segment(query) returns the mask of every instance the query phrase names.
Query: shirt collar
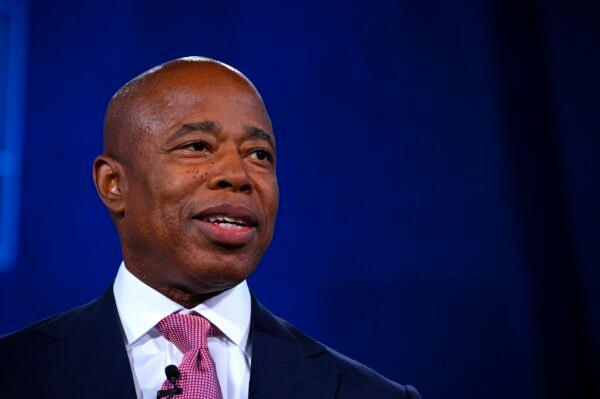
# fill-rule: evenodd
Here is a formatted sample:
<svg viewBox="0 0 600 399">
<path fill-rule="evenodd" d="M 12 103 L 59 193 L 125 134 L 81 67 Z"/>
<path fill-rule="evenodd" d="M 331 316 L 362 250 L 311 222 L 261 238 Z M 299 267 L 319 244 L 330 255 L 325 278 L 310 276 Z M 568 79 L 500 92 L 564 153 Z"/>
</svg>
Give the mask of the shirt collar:
<svg viewBox="0 0 600 399">
<path fill-rule="evenodd" d="M 151 331 L 159 321 L 170 314 L 177 312 L 188 313 L 197 313 L 203 316 L 220 329 L 223 334 L 242 350 L 248 354 L 248 339 L 250 327 L 251 301 L 249 291 L 245 280 L 234 287 L 206 300 L 192 309 L 187 309 L 147 285 L 132 274 L 123 261 L 120 266 L 114 283 L 113 290 L 118 313 L 124 330 L 127 347 L 133 346 L 142 337 Z"/>
</svg>

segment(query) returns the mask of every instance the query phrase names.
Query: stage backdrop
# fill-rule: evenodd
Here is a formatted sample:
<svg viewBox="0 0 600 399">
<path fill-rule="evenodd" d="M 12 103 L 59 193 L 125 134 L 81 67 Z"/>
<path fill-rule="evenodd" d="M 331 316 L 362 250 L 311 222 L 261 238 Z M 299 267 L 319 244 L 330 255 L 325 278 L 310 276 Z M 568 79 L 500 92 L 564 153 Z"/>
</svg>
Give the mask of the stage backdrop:
<svg viewBox="0 0 600 399">
<path fill-rule="evenodd" d="M 193 1 L 33 1 L 29 4 L 2 0 L 14 10 L 0 9 L 2 139 L 13 137 L 10 152 L 2 146 L 2 244 L 8 248 L 0 271 L 0 334 L 92 299 L 108 287 L 121 260 L 117 236 L 92 184 L 92 160 L 101 150 L 103 110 L 115 90 L 138 73 L 159 63 L 181 56 L 204 55 L 224 61 L 242 70 L 260 89 L 271 115 L 278 140 L 281 207 L 274 241 L 249 285 L 269 308 L 330 346 L 370 366 L 395 381 L 417 385 L 424 398 L 597 398 L 600 324 L 599 264 L 600 258 L 600 193 L 598 109 L 599 32 L 597 11 L 582 2 L 496 0 L 291 2 Z M 17 112 L 6 112 L 8 102 L 16 110 L 24 94 L 22 127 Z"/>
</svg>

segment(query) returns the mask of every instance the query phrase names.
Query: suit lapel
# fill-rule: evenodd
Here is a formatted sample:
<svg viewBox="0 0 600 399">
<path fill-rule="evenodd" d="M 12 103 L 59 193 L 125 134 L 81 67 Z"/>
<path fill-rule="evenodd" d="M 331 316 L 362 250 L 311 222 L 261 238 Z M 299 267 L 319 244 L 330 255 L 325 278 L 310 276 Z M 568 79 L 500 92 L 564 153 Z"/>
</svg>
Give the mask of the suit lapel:
<svg viewBox="0 0 600 399">
<path fill-rule="evenodd" d="M 46 392 L 51 394 L 47 397 L 64 399 L 85 397 L 89 399 L 126 398 L 135 398 L 135 388 L 122 334 L 122 330 L 111 287 L 95 301 L 63 316 L 58 317 L 40 327 L 39 332 L 46 335 L 55 342 L 36 354 L 37 358 L 32 362 L 36 367 L 36 377 Z"/>
<path fill-rule="evenodd" d="M 330 399 L 334 398 L 339 381 L 339 375 L 331 370 L 321 368 L 319 357 L 327 353 L 327 349 L 322 345 L 305 336 L 286 322 L 274 316 L 252 296 L 252 356 L 249 399 L 293 398 Z"/>
</svg>

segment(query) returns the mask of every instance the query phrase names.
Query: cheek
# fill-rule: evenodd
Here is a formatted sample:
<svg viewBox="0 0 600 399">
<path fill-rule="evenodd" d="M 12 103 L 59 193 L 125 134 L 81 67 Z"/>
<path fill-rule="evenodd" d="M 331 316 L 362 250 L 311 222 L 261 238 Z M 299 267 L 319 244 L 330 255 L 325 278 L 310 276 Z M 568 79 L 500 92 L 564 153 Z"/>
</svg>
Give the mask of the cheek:
<svg viewBox="0 0 600 399">
<path fill-rule="evenodd" d="M 270 180 L 270 193 L 271 203 L 274 209 L 275 214 L 277 213 L 279 201 L 279 189 L 278 185 L 277 178 L 276 176 L 272 176 Z"/>
<path fill-rule="evenodd" d="M 269 176 L 267 177 L 263 177 L 259 185 L 260 189 L 261 203 L 270 228 L 269 230 L 273 230 L 273 228 L 278 210 L 279 198 L 279 191 L 276 176 Z"/>
<path fill-rule="evenodd" d="M 153 173 L 144 188 L 144 194 L 150 201 L 149 208 L 149 212 L 155 219 L 153 224 L 162 229 L 169 230 L 169 227 L 179 225 L 178 221 L 185 216 L 186 206 L 200 183 L 206 175 L 206 173 L 196 169 L 189 169 L 177 168 L 177 170 L 164 170 Z"/>
<path fill-rule="evenodd" d="M 150 186 L 153 191 L 160 193 L 160 197 L 166 200 L 177 200 L 193 192 L 206 179 L 207 173 L 200 168 L 196 167 L 174 166 L 165 167 L 153 174 L 150 182 Z"/>
</svg>

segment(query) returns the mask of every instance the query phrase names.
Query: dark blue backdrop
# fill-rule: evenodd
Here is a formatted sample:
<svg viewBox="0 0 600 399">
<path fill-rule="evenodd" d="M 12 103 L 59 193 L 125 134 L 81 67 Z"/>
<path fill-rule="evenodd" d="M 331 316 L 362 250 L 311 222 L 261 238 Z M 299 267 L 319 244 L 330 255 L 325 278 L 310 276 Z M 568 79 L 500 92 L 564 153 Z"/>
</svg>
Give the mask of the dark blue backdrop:
<svg viewBox="0 0 600 399">
<path fill-rule="evenodd" d="M 281 204 L 275 240 L 249 284 L 268 307 L 320 340 L 400 382 L 415 384 L 426 398 L 600 398 L 598 368 L 600 349 L 600 234 L 600 176 L 598 115 L 598 12 L 583 2 L 493 0 L 299 2 L 120 1 L 32 1 L 29 10 L 19 245 L 14 268 L 0 274 L 0 334 L 94 298 L 110 283 L 121 259 L 117 237 L 92 184 L 91 162 L 101 150 L 101 124 L 105 106 L 115 89 L 138 73 L 165 60 L 188 55 L 203 55 L 219 59 L 242 70 L 263 93 L 278 139 Z"/>
</svg>

